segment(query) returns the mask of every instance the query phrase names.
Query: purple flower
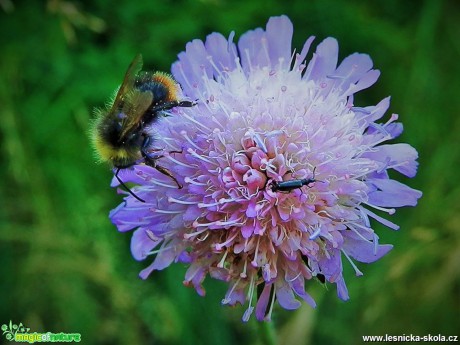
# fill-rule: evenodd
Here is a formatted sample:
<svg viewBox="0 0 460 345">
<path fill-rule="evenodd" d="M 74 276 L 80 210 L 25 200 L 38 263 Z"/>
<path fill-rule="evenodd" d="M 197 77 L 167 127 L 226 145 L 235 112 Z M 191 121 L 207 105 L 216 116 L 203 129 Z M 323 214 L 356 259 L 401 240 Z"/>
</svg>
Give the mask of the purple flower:
<svg viewBox="0 0 460 345">
<path fill-rule="evenodd" d="M 184 284 L 195 288 L 200 295 L 206 294 L 201 284 L 207 275 L 228 283 L 228 290 L 221 303 L 231 305 L 248 304 L 242 320 L 247 321 L 254 310 L 258 320 L 269 320 L 276 300 L 285 309 L 299 308 L 301 298 L 314 308 L 315 302 L 306 291 L 306 283 L 316 276 L 336 285 L 338 297 L 346 301 L 349 297 L 343 275 L 342 259 L 352 265 L 358 276 L 362 275 L 354 262 L 372 263 L 391 251 L 392 245 L 381 245 L 371 223 L 377 221 L 394 230 L 398 229 L 397 225 L 376 214 L 375 209 L 393 215 L 395 207 L 415 206 L 422 193 L 390 178 L 387 172 L 392 169 L 412 178 L 417 172 L 417 151 L 408 144 L 383 144 L 402 133 L 402 125 L 395 113 L 387 120 L 381 120 L 389 105 L 389 97 L 374 106 L 360 107 L 353 104 L 353 94 L 374 84 L 379 76 L 368 55 L 355 53 L 348 57 L 337 67 L 338 45 L 334 38 L 327 38 L 318 45 L 310 61 L 305 60 L 314 37 L 309 37 L 299 54 L 291 50 L 292 24 L 286 16 L 270 18 L 266 30 L 258 29 L 245 33 L 235 45 L 233 32 L 228 39 L 217 33 L 210 34 L 204 42 L 197 40 L 189 42 L 172 67 L 173 75 L 183 88 L 184 97 L 199 102 L 194 108 L 178 108 L 153 129 L 156 139 L 154 146 L 165 150 L 161 164 L 169 169 L 185 188 L 179 190 L 174 182 L 151 167 L 142 164 L 120 172 L 122 180 L 137 183 L 134 191 L 145 203 L 127 195 L 124 203 L 111 212 L 110 217 L 120 231 L 134 230 L 131 247 L 134 259 L 153 262 L 139 274 L 144 280 L 152 271 L 164 269 L 174 262 L 188 263 Z M 288 181 L 298 182 L 303 179 L 309 183 L 300 188 L 291 187 Z M 167 154 L 174 150 L 183 152 Z"/>
</svg>

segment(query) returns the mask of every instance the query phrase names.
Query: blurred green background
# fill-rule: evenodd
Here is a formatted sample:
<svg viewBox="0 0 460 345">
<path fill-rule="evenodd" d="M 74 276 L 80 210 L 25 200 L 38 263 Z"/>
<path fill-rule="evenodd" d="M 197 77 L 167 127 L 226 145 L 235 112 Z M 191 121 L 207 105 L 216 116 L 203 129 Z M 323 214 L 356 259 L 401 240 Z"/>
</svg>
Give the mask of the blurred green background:
<svg viewBox="0 0 460 345">
<path fill-rule="evenodd" d="M 262 344 L 257 322 L 241 323 L 243 307 L 230 308 L 219 305 L 227 287 L 221 282 L 206 280 L 207 297 L 203 298 L 181 284 L 186 267 L 175 265 L 142 281 L 136 275 L 147 263 L 134 261 L 129 252 L 130 233 L 119 233 L 108 219 L 108 212 L 122 200 L 109 186 L 111 174 L 107 166 L 96 164 L 86 135 L 94 106 L 102 106 L 121 80 L 128 65 L 136 53 L 143 53 L 146 69 L 167 70 L 188 41 L 217 31 L 227 35 L 234 29 L 238 37 L 247 30 L 263 26 L 271 15 L 287 14 L 294 23 L 294 46 L 300 49 L 308 36 L 317 35 L 316 44 L 328 35 L 339 39 L 341 59 L 356 51 L 371 54 L 375 67 L 383 72 L 378 83 L 358 96 L 355 105 L 372 105 L 392 94 L 391 112 L 397 112 L 406 129 L 397 142 L 408 142 L 420 152 L 420 170 L 415 180 L 400 179 L 425 193 L 417 207 L 399 210 L 392 220 L 402 226 L 398 233 L 375 224 L 382 243 L 394 243 L 395 249 L 374 265 L 359 265 L 365 275 L 357 279 L 349 267 L 344 271 L 351 298 L 348 302 L 338 301 L 334 286 L 324 287 L 312 280 L 309 289 L 319 303 L 316 311 L 305 305 L 294 313 L 278 309 L 274 320 L 280 344 L 359 344 L 363 335 L 438 334 L 457 335 L 460 321 L 460 189 L 459 185 L 460 85 L 460 1 L 338 1 L 210 0 L 152 1 L 0 0 L 0 148 L 1 152 L 0 229 L 0 323 L 21 322 L 36 332 L 81 332 L 84 344 Z"/>
</svg>

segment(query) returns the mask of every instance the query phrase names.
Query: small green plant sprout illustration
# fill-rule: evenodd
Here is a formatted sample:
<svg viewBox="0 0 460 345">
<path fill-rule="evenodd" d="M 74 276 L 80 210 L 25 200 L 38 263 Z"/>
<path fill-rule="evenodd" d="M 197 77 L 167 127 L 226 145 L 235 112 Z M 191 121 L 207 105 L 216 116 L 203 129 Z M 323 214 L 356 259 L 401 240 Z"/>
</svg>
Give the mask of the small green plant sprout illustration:
<svg viewBox="0 0 460 345">
<path fill-rule="evenodd" d="M 26 327 L 21 323 L 18 324 L 20 325 L 13 324 L 11 320 L 10 319 L 9 325 L 5 324 L 1 325 L 1 329 L 7 340 L 12 341 L 17 333 L 26 333 L 31 329 L 27 327 Z"/>
</svg>

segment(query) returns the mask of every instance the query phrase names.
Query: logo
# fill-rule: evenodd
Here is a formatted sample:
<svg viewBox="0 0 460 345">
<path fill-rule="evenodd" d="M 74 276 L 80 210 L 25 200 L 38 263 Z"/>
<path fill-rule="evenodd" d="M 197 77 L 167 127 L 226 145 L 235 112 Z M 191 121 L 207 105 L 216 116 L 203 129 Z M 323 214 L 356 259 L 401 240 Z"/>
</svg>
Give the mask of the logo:
<svg viewBox="0 0 460 345">
<path fill-rule="evenodd" d="M 3 334 L 7 340 L 12 341 L 32 344 L 36 342 L 81 342 L 81 333 L 54 333 L 50 332 L 42 333 L 32 332 L 34 333 L 29 333 L 30 329 L 21 323 L 19 325 L 13 324 L 11 320 L 10 320 L 9 324 L 3 324 L 1 327 Z"/>
</svg>

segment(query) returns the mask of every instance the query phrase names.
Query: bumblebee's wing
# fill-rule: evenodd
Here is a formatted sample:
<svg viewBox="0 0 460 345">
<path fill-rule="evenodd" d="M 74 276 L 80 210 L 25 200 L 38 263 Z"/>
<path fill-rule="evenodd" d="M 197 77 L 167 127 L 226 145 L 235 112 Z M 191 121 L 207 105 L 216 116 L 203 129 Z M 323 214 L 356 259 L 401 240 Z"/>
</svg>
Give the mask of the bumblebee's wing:
<svg viewBox="0 0 460 345">
<path fill-rule="evenodd" d="M 127 115 L 122 122 L 122 131 L 120 136 L 123 137 L 132 131 L 137 129 L 139 124 L 140 124 L 145 113 L 151 105 L 153 100 L 153 93 L 146 91 L 141 91 L 137 89 L 132 89 L 126 94 L 122 109 L 123 113 Z"/>
<path fill-rule="evenodd" d="M 121 123 L 122 130 L 119 136 L 122 138 L 137 128 L 143 115 L 151 104 L 153 96 L 150 92 L 141 92 L 135 88 L 136 79 L 142 68 L 142 55 L 138 54 L 133 60 L 128 68 L 123 81 L 118 91 L 111 110 L 115 113 L 123 112 L 123 117 Z"/>
<path fill-rule="evenodd" d="M 123 104 L 125 100 L 125 97 L 130 90 L 134 88 L 136 76 L 140 71 L 142 67 L 142 55 L 138 54 L 133 60 L 128 68 L 123 81 L 118 91 L 114 102 L 112 107 L 113 111 L 118 109 L 123 108 Z"/>
</svg>

